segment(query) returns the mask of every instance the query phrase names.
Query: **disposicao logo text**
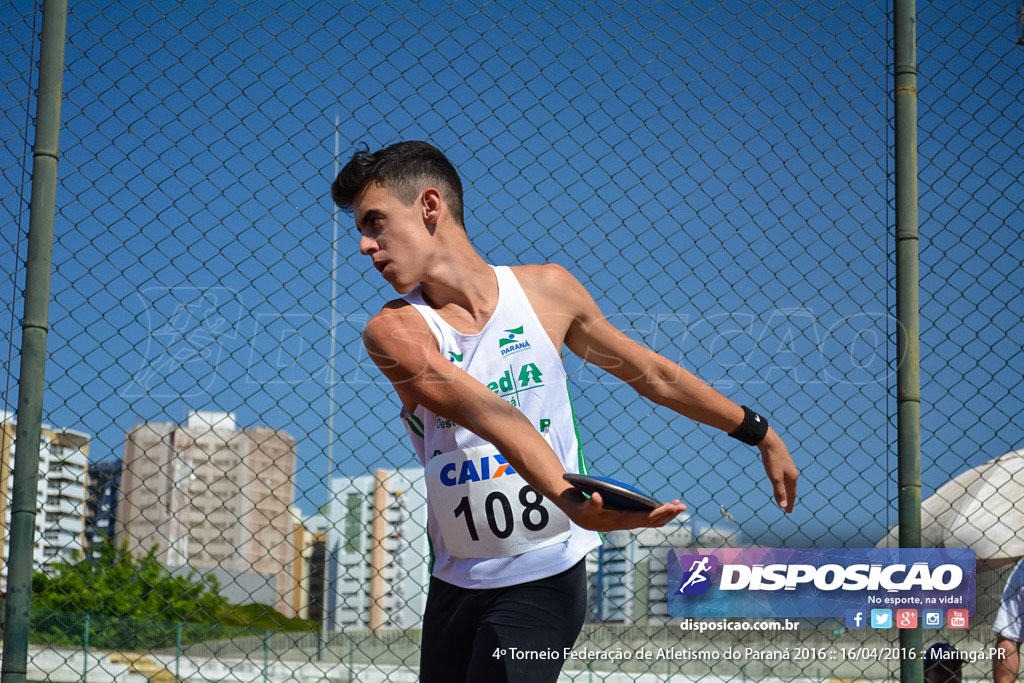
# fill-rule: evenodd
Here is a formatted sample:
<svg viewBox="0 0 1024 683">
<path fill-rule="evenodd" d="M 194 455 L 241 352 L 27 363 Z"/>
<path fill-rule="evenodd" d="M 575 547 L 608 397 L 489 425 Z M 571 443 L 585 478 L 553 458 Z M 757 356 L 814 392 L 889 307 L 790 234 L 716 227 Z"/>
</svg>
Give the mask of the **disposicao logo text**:
<svg viewBox="0 0 1024 683">
<path fill-rule="evenodd" d="M 845 616 L 852 610 L 899 608 L 962 608 L 973 613 L 976 597 L 975 556 L 970 549 L 945 548 L 937 549 L 861 548 L 807 549 L 747 548 L 688 549 L 669 550 L 667 593 L 669 612 L 672 616 L 691 617 L 714 616 L 824 617 Z"/>
</svg>

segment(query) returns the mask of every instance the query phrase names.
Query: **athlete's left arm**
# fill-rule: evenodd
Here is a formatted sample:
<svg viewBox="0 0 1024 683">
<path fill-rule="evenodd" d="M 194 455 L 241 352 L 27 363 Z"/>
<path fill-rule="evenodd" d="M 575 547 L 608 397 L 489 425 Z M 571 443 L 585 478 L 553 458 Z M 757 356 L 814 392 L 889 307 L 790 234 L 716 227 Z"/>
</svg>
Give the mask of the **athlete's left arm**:
<svg viewBox="0 0 1024 683">
<path fill-rule="evenodd" d="M 996 637 L 995 654 L 993 661 L 993 683 L 1013 683 L 1016 679 L 1019 671 L 1020 657 L 1020 643 L 1000 635 Z"/>
<path fill-rule="evenodd" d="M 627 383 L 642 396 L 687 417 L 729 433 L 736 430 L 742 422 L 744 415 L 743 409 L 682 367 L 632 340 L 608 322 L 591 296 L 572 274 L 557 264 L 545 266 L 545 286 L 570 320 L 564 342 L 574 353 Z M 765 470 L 772 484 L 776 501 L 786 512 L 791 512 L 796 498 L 797 469 L 784 443 L 774 429 L 770 428 L 764 440 L 758 445 Z"/>
</svg>

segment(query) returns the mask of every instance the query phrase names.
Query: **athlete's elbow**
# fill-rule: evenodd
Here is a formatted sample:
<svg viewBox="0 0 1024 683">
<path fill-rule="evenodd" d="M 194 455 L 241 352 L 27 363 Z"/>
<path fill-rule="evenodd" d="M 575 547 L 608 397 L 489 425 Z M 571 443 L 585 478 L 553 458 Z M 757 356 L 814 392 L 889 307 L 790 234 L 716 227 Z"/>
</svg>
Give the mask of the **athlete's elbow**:
<svg viewBox="0 0 1024 683">
<path fill-rule="evenodd" d="M 678 386 L 668 374 L 655 367 L 651 367 L 640 377 L 629 383 L 638 394 L 644 398 L 659 405 L 666 406 L 670 405 L 678 390 Z"/>
</svg>

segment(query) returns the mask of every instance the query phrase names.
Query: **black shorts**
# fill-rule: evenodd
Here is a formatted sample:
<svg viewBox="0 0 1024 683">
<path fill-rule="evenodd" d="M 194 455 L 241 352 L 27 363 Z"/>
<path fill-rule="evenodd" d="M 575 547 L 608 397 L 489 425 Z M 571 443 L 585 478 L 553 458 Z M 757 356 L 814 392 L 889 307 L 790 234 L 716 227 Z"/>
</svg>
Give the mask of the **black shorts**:
<svg viewBox="0 0 1024 683">
<path fill-rule="evenodd" d="M 573 647 L 583 624 L 586 607 L 586 584 L 585 561 L 581 560 L 574 567 L 551 577 L 497 589 L 469 589 L 458 587 L 432 577 L 423 621 L 420 683 L 555 683 L 562 666 L 564 649 Z"/>
</svg>

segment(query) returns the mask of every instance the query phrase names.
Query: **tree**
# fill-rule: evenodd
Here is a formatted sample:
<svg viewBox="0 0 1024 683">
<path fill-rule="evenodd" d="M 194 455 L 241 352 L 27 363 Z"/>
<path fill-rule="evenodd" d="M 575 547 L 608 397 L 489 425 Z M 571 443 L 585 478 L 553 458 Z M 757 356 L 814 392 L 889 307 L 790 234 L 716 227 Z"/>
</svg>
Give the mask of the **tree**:
<svg viewBox="0 0 1024 683">
<path fill-rule="evenodd" d="M 200 576 L 194 571 L 184 576 L 174 576 L 156 560 L 157 546 L 143 557 L 132 557 L 125 544 L 118 548 L 108 541 L 92 549 L 84 559 L 53 564 L 47 572 L 36 572 L 33 577 L 32 642 L 80 646 L 84 641 L 87 615 L 91 646 L 103 649 L 143 649 L 174 646 L 177 642 L 188 643 L 245 635 L 266 630 L 302 631 L 316 629 L 319 625 L 307 620 L 287 617 L 267 605 L 232 605 L 220 595 L 218 582 L 212 575 Z"/>
<path fill-rule="evenodd" d="M 145 619 L 214 623 L 227 607 L 227 601 L 219 595 L 217 581 L 213 576 L 199 577 L 192 571 L 186 576 L 174 576 L 155 559 L 156 547 L 142 557 L 134 557 L 127 551 L 127 543 L 118 548 L 108 541 L 98 548 L 93 557 L 55 564 L 49 573 L 36 572 L 33 577 L 33 607 L 42 610 Z"/>
<path fill-rule="evenodd" d="M 71 562 L 56 563 L 46 572 L 36 572 L 33 577 L 32 641 L 38 642 L 81 645 L 86 631 L 87 618 L 91 645 L 98 648 L 140 649 L 174 646 L 180 633 L 183 643 L 222 636 L 218 618 L 228 609 L 228 602 L 219 595 L 217 581 L 212 577 L 199 577 L 192 571 L 186 576 L 172 576 L 155 558 L 156 546 L 143 557 L 134 557 L 128 552 L 126 544 L 118 548 L 107 541 L 87 557 Z"/>
<path fill-rule="evenodd" d="M 224 624 L 261 630 L 294 631 L 303 631 L 318 630 L 320 626 L 319 622 L 298 617 L 288 617 L 277 611 L 270 606 L 257 603 L 253 603 L 245 605 L 232 605 L 220 617 L 220 622 Z"/>
</svg>

